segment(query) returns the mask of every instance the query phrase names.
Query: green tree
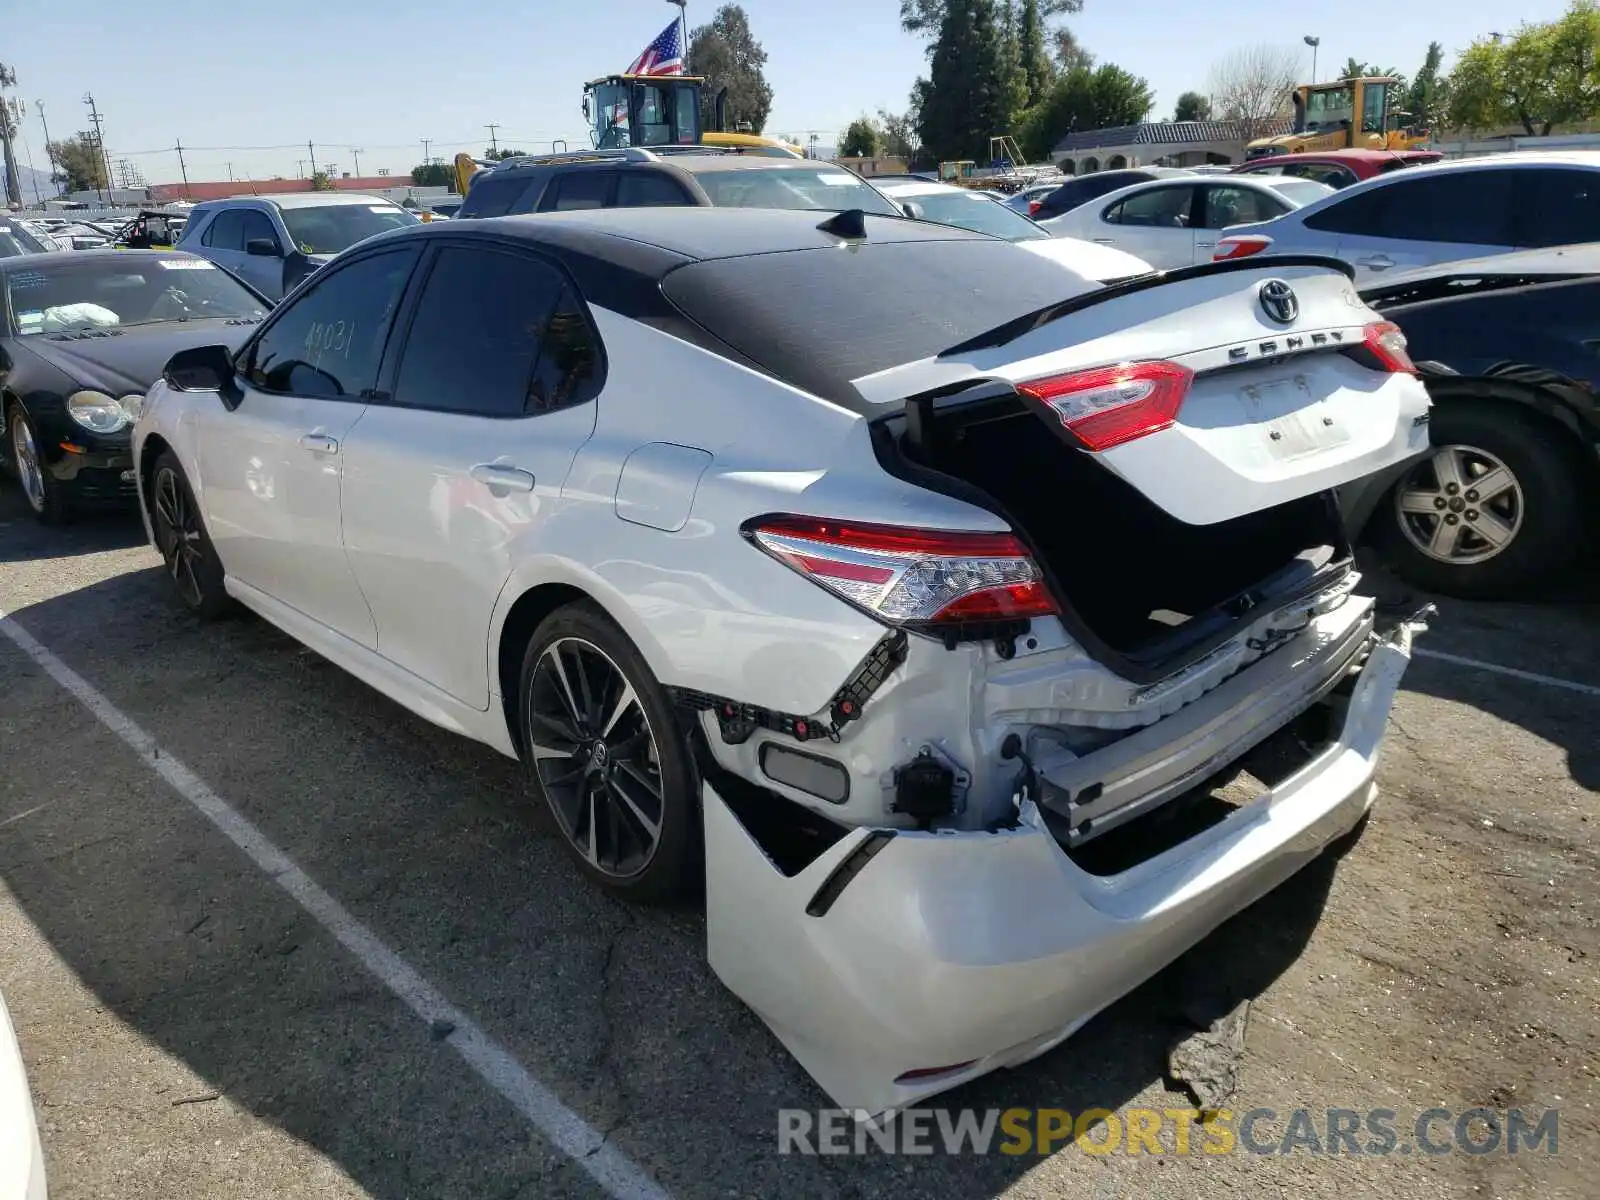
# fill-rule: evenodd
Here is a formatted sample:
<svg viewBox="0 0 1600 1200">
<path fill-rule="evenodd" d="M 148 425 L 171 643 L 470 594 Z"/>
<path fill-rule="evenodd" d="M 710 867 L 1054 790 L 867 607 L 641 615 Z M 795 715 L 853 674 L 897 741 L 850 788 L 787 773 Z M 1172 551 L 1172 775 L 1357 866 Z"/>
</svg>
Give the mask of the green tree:
<svg viewBox="0 0 1600 1200">
<path fill-rule="evenodd" d="M 1522 25 L 1508 41 L 1478 40 L 1464 52 L 1447 82 L 1447 122 L 1454 127 L 1477 131 L 1519 125 L 1527 135 L 1548 135 L 1556 125 L 1586 121 L 1600 114 L 1600 10 L 1589 0 L 1577 0 L 1557 22 Z"/>
<path fill-rule="evenodd" d="M 767 56 L 760 43 L 754 39 L 746 13 L 739 4 L 725 4 L 716 10 L 710 23 L 696 28 L 692 33 L 686 68 L 689 74 L 705 77 L 706 82 L 702 97 L 702 124 L 711 128 L 716 95 L 723 87 L 727 88 L 726 119 L 732 129 L 747 126 L 752 132 L 761 133 L 769 116 L 773 100 L 773 90 L 765 79 L 763 69 Z"/>
<path fill-rule="evenodd" d="M 337 190 L 327 171 L 320 170 L 313 173 L 311 177 L 311 191 L 330 191 Z"/>
<path fill-rule="evenodd" d="M 897 115 L 879 108 L 876 125 L 881 135 L 880 151 L 886 155 L 911 158 L 915 150 L 915 127 L 910 115 Z"/>
<path fill-rule="evenodd" d="M 1044 100 L 1030 111 L 1023 120 L 1020 142 L 1024 154 L 1030 162 L 1047 159 L 1056 142 L 1067 133 L 1134 124 L 1144 120 L 1153 105 L 1153 97 L 1147 81 L 1113 64 L 1106 64 L 1094 70 L 1082 68 L 1063 74 L 1054 84 Z"/>
<path fill-rule="evenodd" d="M 920 81 L 919 132 L 922 144 L 941 159 L 988 159 L 989 137 L 1008 131 L 1013 116 L 1002 32 L 994 0 L 945 0 L 943 21 L 932 50 L 928 81 Z"/>
<path fill-rule="evenodd" d="M 1025 106 L 1031 107 L 1043 99 L 1054 79 L 1055 69 L 1045 49 L 1045 20 L 1039 0 L 1023 0 L 1018 22 L 1017 33 L 1018 56 L 1025 83 Z"/>
<path fill-rule="evenodd" d="M 933 36 L 939 33 L 950 8 L 961 0 L 901 0 L 901 26 L 907 32 Z M 1037 7 L 1041 20 L 1082 11 L 1083 0 L 1037 0 Z"/>
<path fill-rule="evenodd" d="M 1211 114 L 1211 106 L 1208 98 L 1198 92 L 1188 91 L 1181 94 L 1176 101 L 1173 121 L 1198 121 L 1210 119 Z"/>
<path fill-rule="evenodd" d="M 1009 115 L 1003 131 L 1008 131 L 1014 118 L 1027 107 L 1029 102 L 1027 77 L 1021 59 L 1016 12 L 1013 0 L 1005 0 L 999 11 L 1002 62 L 1001 79 L 1005 110 Z"/>
<path fill-rule="evenodd" d="M 66 177 L 66 190 L 74 192 L 95 190 L 109 186 L 103 159 L 93 135 L 88 132 L 79 132 L 75 137 L 52 143 L 47 147 L 48 154 Z"/>
<path fill-rule="evenodd" d="M 513 148 L 506 147 L 486 150 L 484 156 L 487 161 L 498 161 L 523 156 L 524 152 Z"/>
<path fill-rule="evenodd" d="M 844 132 L 839 142 L 836 152 L 839 157 L 873 157 L 878 153 L 879 141 L 879 132 L 870 119 L 864 115 L 851 122 Z"/>
<path fill-rule="evenodd" d="M 1419 128 L 1433 129 L 1442 121 L 1446 104 L 1447 80 L 1441 73 L 1443 46 L 1437 41 L 1430 43 L 1422 66 L 1413 77 L 1402 106 L 1411 116 L 1412 123 Z"/>
<path fill-rule="evenodd" d="M 454 177 L 452 169 L 443 163 L 432 162 L 414 166 L 410 172 L 412 184 L 419 187 L 432 186 L 451 186 Z"/>
</svg>

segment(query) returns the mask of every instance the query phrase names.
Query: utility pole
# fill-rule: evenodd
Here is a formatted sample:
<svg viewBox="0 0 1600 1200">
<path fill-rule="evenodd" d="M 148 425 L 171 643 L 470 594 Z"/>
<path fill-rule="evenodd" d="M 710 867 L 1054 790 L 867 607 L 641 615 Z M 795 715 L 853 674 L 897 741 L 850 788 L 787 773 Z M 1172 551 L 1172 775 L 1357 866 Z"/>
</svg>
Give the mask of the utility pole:
<svg viewBox="0 0 1600 1200">
<path fill-rule="evenodd" d="M 352 149 L 352 153 L 355 165 L 355 177 L 361 178 L 361 171 L 359 161 L 359 156 L 362 151 L 361 149 Z"/>
<path fill-rule="evenodd" d="M 185 200 L 189 198 L 189 183 L 186 169 L 186 165 L 180 139 L 175 139 L 175 147 L 180 165 L 180 171 L 183 183 Z"/>
<path fill-rule="evenodd" d="M 45 108 L 42 101 L 35 100 L 35 107 L 40 119 L 43 130 L 51 184 L 52 188 L 57 188 L 57 165 L 55 159 L 55 155 L 48 131 Z"/>
<path fill-rule="evenodd" d="M 227 162 L 226 166 L 230 183 L 234 182 L 233 165 L 231 162 Z"/>
<path fill-rule="evenodd" d="M 3 145 L 3 158 L 6 175 L 6 200 L 20 206 L 23 202 L 13 144 L 13 136 L 19 127 L 22 110 L 22 101 L 14 101 L 5 95 L 5 90 L 16 85 L 17 79 L 13 69 L 0 62 L 0 141 Z"/>
<path fill-rule="evenodd" d="M 304 178 L 305 176 L 304 170 L 305 164 L 305 160 L 297 160 L 297 178 Z"/>
<path fill-rule="evenodd" d="M 429 148 L 431 143 L 431 139 L 420 139 L 424 149 L 424 157 L 423 161 L 424 165 L 428 165 L 431 161 L 429 157 Z"/>
<path fill-rule="evenodd" d="M 91 93 L 85 93 L 84 102 L 89 109 L 95 136 L 95 147 L 97 163 L 96 174 L 100 174 L 102 166 L 107 189 L 109 190 L 111 179 L 110 162 L 105 150 L 101 120 L 95 101 Z M 96 184 L 97 198 L 104 200 L 106 198 L 97 179 Z"/>
<path fill-rule="evenodd" d="M 313 179 L 317 173 L 317 166 L 314 153 L 314 146 L 312 142 L 308 140 L 308 151 Z"/>
<path fill-rule="evenodd" d="M 498 148 L 497 143 L 496 132 L 499 127 L 497 124 L 491 123 L 485 126 L 489 131 L 491 135 L 491 156 L 497 153 Z"/>
</svg>

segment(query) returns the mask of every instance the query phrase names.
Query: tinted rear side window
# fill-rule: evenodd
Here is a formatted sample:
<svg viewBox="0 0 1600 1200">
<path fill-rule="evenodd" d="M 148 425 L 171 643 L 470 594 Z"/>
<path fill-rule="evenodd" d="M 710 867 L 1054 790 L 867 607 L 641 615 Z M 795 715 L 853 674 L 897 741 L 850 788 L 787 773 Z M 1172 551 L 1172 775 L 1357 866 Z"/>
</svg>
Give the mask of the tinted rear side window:
<svg viewBox="0 0 1600 1200">
<path fill-rule="evenodd" d="M 512 175 L 498 178 L 492 177 L 482 179 L 471 187 L 468 197 L 461 205 L 461 216 L 483 218 L 503 216 L 509 213 L 527 211 L 531 204 L 524 201 L 524 195 L 533 189 L 539 176 Z"/>
<path fill-rule="evenodd" d="M 874 243 L 853 248 L 847 255 L 824 249 L 762 254 L 693 263 L 667 274 L 662 292 L 691 319 L 773 374 L 814 394 L 859 408 L 860 402 L 850 380 L 931 355 L 1010 320 L 1099 287 L 1036 255 L 1000 240 L 976 239 L 959 241 Z"/>
<path fill-rule="evenodd" d="M 542 211 L 559 211 L 602 208 L 609 204 L 616 173 L 611 171 L 577 170 L 557 177 L 548 188 L 540 206 Z"/>
</svg>

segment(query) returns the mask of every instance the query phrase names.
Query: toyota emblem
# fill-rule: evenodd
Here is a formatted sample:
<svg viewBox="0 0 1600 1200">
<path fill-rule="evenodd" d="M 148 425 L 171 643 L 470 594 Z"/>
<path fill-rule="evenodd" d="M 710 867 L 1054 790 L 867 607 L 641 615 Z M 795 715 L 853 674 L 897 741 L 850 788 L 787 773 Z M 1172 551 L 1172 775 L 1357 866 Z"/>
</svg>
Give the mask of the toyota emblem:
<svg viewBox="0 0 1600 1200">
<path fill-rule="evenodd" d="M 1261 284 L 1258 291 L 1258 297 L 1261 308 L 1268 318 L 1280 324 L 1288 324 L 1293 322 L 1299 314 L 1298 300 L 1294 292 L 1287 283 L 1279 279 L 1270 279 Z"/>
</svg>

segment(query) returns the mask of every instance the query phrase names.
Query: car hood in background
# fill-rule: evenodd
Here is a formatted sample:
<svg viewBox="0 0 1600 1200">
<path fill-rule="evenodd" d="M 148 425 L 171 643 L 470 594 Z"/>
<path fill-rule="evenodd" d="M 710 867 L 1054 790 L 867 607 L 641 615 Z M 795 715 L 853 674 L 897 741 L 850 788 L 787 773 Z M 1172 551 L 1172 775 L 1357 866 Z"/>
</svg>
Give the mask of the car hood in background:
<svg viewBox="0 0 1600 1200">
<path fill-rule="evenodd" d="M 168 359 L 181 350 L 218 343 L 237 349 L 249 334 L 257 321 L 206 319 L 80 333 L 40 334 L 17 339 L 11 344 L 23 346 L 72 378 L 76 384 L 118 396 L 133 392 L 143 393 L 159 378 Z"/>
<path fill-rule="evenodd" d="M 1150 273 L 1153 269 L 1150 264 L 1135 256 L 1112 247 L 1102 246 L 1083 239 L 1062 236 L 1019 241 L 1015 245 L 1055 262 L 1087 278 L 1100 282 Z"/>
</svg>

